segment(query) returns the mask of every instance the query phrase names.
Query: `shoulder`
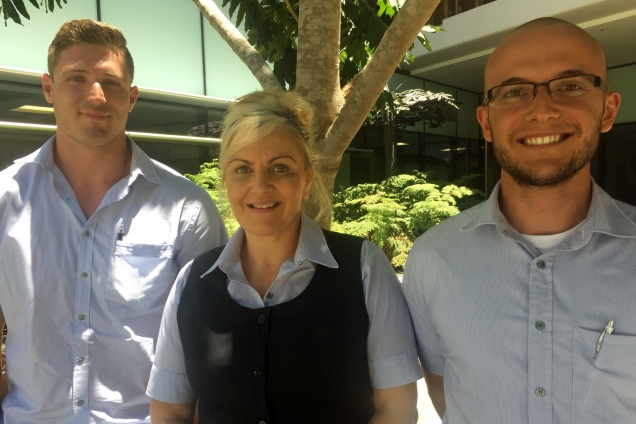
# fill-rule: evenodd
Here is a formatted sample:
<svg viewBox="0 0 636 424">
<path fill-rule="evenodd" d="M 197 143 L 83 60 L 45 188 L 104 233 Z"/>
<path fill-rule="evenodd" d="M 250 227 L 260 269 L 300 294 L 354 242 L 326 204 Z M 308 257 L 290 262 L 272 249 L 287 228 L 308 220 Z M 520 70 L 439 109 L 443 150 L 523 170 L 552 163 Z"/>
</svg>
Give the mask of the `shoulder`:
<svg viewBox="0 0 636 424">
<path fill-rule="evenodd" d="M 19 194 L 20 189 L 32 185 L 37 178 L 37 169 L 43 169 L 39 166 L 33 166 L 33 164 L 25 163 L 16 163 L 1 171 L 0 172 L 0 205 L 6 202 L 11 196 Z"/>
<path fill-rule="evenodd" d="M 161 181 L 162 188 L 166 188 L 171 190 L 175 190 L 175 193 L 183 197 L 208 198 L 210 197 L 204 189 L 198 186 L 188 179 L 171 168 L 155 160 L 151 159 L 151 161 L 158 176 Z"/>
<path fill-rule="evenodd" d="M 428 247 L 437 246 L 441 243 L 452 243 L 462 236 L 463 231 L 461 229 L 473 219 L 481 210 L 485 206 L 484 202 L 447 219 L 435 226 L 431 228 L 417 238 L 414 243 L 413 247 L 411 251 L 415 250 L 424 249 Z"/>
</svg>

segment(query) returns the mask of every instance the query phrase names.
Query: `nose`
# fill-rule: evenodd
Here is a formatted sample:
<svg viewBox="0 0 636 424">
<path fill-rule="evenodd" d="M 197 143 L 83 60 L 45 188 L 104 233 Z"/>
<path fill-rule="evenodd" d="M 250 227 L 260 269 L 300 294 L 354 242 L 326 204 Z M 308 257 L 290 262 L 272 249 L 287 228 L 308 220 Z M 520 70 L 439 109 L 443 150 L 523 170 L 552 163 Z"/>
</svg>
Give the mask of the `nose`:
<svg viewBox="0 0 636 424">
<path fill-rule="evenodd" d="M 559 110 L 556 106 L 556 104 L 552 98 L 547 85 L 545 86 L 537 86 L 536 93 L 531 103 L 526 119 L 529 121 L 535 120 L 541 122 L 546 122 L 551 119 L 558 118 L 560 114 Z"/>
<path fill-rule="evenodd" d="M 267 171 L 255 171 L 252 187 L 252 192 L 256 194 L 262 194 L 266 193 L 271 190 L 270 176 Z"/>
<path fill-rule="evenodd" d="M 106 102 L 105 95 L 100 84 L 96 82 L 92 84 L 87 97 L 87 101 L 89 102 L 100 103 L 104 103 Z"/>
</svg>

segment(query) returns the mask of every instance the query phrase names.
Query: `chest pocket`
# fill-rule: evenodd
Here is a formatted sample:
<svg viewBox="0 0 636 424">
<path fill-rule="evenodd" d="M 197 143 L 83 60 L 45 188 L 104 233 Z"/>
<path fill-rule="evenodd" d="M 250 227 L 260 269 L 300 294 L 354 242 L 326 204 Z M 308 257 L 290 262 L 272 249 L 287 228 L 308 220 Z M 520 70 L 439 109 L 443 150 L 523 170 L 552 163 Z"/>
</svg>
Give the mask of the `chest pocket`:
<svg viewBox="0 0 636 424">
<path fill-rule="evenodd" d="M 137 312 L 163 306 L 159 304 L 158 299 L 162 298 L 172 282 L 174 275 L 172 267 L 173 244 L 148 244 L 119 242 L 115 243 L 113 270 L 113 279 L 105 294 L 106 298 L 118 306 L 125 306 L 127 310 Z"/>
<path fill-rule="evenodd" d="M 636 417 L 636 336 L 629 336 L 613 334 L 605 336 L 597 359 L 593 359 L 596 351 L 596 347 L 600 333 L 575 327 L 573 335 L 573 401 L 572 422 L 577 424 L 596 423 L 633 424 Z"/>
</svg>

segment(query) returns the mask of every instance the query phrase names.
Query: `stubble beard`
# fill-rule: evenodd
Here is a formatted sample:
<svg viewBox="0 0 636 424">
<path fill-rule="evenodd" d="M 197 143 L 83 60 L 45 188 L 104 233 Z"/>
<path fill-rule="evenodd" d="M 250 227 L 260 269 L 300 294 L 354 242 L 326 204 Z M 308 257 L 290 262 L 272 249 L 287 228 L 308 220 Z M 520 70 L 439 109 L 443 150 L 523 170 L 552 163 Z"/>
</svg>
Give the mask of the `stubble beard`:
<svg viewBox="0 0 636 424">
<path fill-rule="evenodd" d="M 495 132 L 490 121 L 493 139 L 492 146 L 495 157 L 503 170 L 507 172 L 518 185 L 540 188 L 546 188 L 555 187 L 566 183 L 572 179 L 579 171 L 589 163 L 595 154 L 598 148 L 600 137 L 601 120 L 599 119 L 592 134 L 583 139 L 582 145 L 572 156 L 566 163 L 558 167 L 547 172 L 540 172 L 539 170 L 523 166 L 511 156 L 508 150 L 501 148 L 499 143 L 495 139 Z M 572 137 L 582 136 L 582 129 L 578 124 Z M 510 144 L 517 143 L 517 138 L 513 135 L 509 136 L 506 142 Z"/>
</svg>

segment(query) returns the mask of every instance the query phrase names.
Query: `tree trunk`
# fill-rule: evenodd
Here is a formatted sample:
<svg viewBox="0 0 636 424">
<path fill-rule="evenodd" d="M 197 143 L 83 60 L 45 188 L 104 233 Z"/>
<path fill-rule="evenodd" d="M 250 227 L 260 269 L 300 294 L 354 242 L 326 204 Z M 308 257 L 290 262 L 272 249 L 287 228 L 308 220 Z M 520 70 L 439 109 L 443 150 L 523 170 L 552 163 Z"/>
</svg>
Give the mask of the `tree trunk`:
<svg viewBox="0 0 636 424">
<path fill-rule="evenodd" d="M 385 149 L 385 167 L 386 179 L 396 174 L 396 135 L 394 115 L 391 111 L 387 110 L 385 113 L 383 125 L 383 141 Z"/>
<path fill-rule="evenodd" d="M 322 154 L 321 177 L 330 195 L 333 194 L 334 183 L 342 156 L 393 73 L 437 6 L 440 0 L 406 0 L 382 39 L 374 55 L 361 72 L 344 105 L 342 92 L 339 86 L 340 21 L 341 5 L 340 0 L 300 0 L 298 53 L 296 91 L 303 96 L 314 106 L 316 118 L 315 130 L 318 136 L 317 142 Z M 251 70 L 264 88 L 281 88 L 271 70 L 261 57 L 260 61 L 254 57 L 256 50 L 245 45 L 247 41 L 220 12 L 212 0 L 193 0 L 213 26 Z M 330 216 L 318 223 L 324 228 L 330 228 Z M 306 211 L 311 216 L 315 216 L 310 206 Z"/>
</svg>

